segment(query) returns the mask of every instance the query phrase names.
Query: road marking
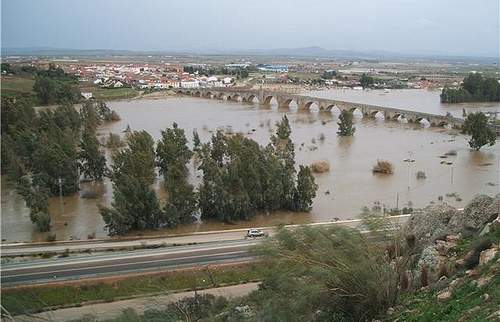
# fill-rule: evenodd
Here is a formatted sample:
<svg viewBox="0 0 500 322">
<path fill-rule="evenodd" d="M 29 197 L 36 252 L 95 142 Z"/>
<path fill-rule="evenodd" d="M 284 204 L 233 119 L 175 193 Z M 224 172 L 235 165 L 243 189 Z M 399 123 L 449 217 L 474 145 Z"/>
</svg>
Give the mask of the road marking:
<svg viewBox="0 0 500 322">
<path fill-rule="evenodd" d="M 59 272 L 65 272 L 85 270 L 93 270 L 105 268 L 123 266 L 136 265 L 159 262 L 172 261 L 189 259 L 193 259 L 205 257 L 214 257 L 223 255 L 230 256 L 228 255 L 245 254 L 249 253 L 245 251 L 236 251 L 234 252 L 218 253 L 214 254 L 202 255 L 189 256 L 181 257 L 170 259 L 161 259 L 128 263 L 123 263 L 103 265 L 97 266 L 77 268 L 63 269 L 56 270 L 44 272 L 36 272 L 19 274 L 11 275 L 6 275 L 2 274 L 2 278 L 12 278 L 17 277 L 38 275 L 47 274 L 51 274 Z"/>
</svg>

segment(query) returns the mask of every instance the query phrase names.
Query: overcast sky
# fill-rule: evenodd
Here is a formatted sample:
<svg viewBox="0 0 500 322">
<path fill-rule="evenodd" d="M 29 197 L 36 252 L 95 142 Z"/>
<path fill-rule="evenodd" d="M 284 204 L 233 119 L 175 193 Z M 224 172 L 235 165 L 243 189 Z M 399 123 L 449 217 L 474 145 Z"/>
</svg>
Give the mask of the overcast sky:
<svg viewBox="0 0 500 322">
<path fill-rule="evenodd" d="M 2 47 L 45 47 L 87 49 L 174 50 L 231 50 L 288 48 L 318 46 L 329 49 L 368 50 L 383 50 L 404 53 L 417 53 L 490 56 L 499 56 L 499 0 L 244 0 L 21 0 L 1 0 Z"/>
</svg>

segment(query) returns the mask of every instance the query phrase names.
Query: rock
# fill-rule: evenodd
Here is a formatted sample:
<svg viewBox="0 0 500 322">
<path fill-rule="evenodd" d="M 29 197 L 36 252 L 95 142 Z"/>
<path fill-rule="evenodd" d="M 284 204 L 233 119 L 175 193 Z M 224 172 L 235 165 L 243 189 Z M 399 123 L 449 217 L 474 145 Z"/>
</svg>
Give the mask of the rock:
<svg viewBox="0 0 500 322">
<path fill-rule="evenodd" d="M 489 321 L 496 321 L 500 320 L 500 310 L 496 311 L 489 315 L 486 319 Z"/>
<path fill-rule="evenodd" d="M 394 314 L 395 310 L 393 309 L 395 308 L 389 307 L 387 310 L 386 314 L 389 315 L 390 315 Z"/>
<path fill-rule="evenodd" d="M 437 300 L 440 301 L 445 301 L 449 300 L 452 296 L 452 292 L 446 289 L 437 294 Z"/>
<path fill-rule="evenodd" d="M 457 287 L 461 286 L 463 284 L 463 280 L 462 278 L 458 278 L 454 280 L 449 283 L 449 289 L 452 290 Z"/>
<path fill-rule="evenodd" d="M 466 276 L 471 278 L 477 276 L 478 274 L 478 272 L 477 271 L 473 269 L 470 269 L 465 272 Z"/>
<path fill-rule="evenodd" d="M 457 268 L 461 268 L 464 267 L 465 263 L 465 259 L 459 259 L 455 261 L 455 265 Z"/>
<path fill-rule="evenodd" d="M 443 255 L 442 257 L 433 245 L 424 248 L 422 252 L 419 260 L 417 264 L 419 271 L 421 271 L 423 267 L 427 267 L 428 279 L 429 283 L 435 282 L 438 278 L 439 269 L 446 261 L 446 259 Z"/>
<path fill-rule="evenodd" d="M 479 279 L 475 281 L 476 286 L 480 288 L 481 288 L 488 284 L 492 280 L 492 276 L 483 276 L 485 277 L 480 277 Z"/>
<path fill-rule="evenodd" d="M 410 216 L 405 227 L 406 235 L 415 235 L 417 242 L 420 242 L 422 246 L 428 245 L 438 237 L 449 233 L 448 224 L 452 218 L 458 214 L 458 210 L 455 208 L 445 203 L 428 206 L 420 213 L 415 213 Z"/>
<path fill-rule="evenodd" d="M 448 243 L 456 245 L 458 240 L 462 239 L 461 238 L 461 234 L 451 234 L 453 235 L 448 235 L 446 236 L 446 240 Z"/>
<path fill-rule="evenodd" d="M 500 229 L 500 216 L 497 216 L 496 219 L 491 222 L 486 224 L 479 235 L 479 236 L 483 236 L 491 232 L 499 231 Z"/>
<path fill-rule="evenodd" d="M 490 248 L 481 252 L 479 258 L 479 265 L 483 265 L 489 262 L 494 259 L 498 251 L 498 249 L 496 248 Z"/>
<path fill-rule="evenodd" d="M 484 302 L 485 302 L 489 301 L 490 297 L 491 296 L 487 293 L 484 293 L 481 297 L 481 301 Z"/>
<path fill-rule="evenodd" d="M 483 228 L 485 224 L 491 221 L 498 216 L 498 202 L 500 202 L 500 195 L 498 195 L 494 198 L 484 195 L 479 195 L 472 200 L 464 209 L 464 211 L 450 219 L 449 227 L 455 231 L 459 230 L 468 229 L 475 231 L 478 231 Z"/>
</svg>

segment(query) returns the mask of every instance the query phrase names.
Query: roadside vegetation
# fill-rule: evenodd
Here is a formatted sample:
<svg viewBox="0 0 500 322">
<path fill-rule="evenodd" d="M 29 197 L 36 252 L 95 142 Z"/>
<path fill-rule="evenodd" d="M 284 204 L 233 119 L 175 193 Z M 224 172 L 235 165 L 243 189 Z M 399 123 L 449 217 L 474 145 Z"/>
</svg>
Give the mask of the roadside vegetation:
<svg viewBox="0 0 500 322">
<path fill-rule="evenodd" d="M 231 300 L 210 296 L 206 296 L 184 299 L 161 309 L 150 309 L 140 316 L 130 307 L 119 318 L 109 321 L 173 321 L 186 320 L 209 321 L 368 321 L 496 321 L 500 316 L 500 279 L 498 275 L 499 263 L 500 221 L 497 206 L 500 197 L 477 196 L 461 212 L 444 203 L 427 207 L 421 213 L 413 214 L 403 229 L 386 224 L 378 214 L 368 212 L 365 216 L 365 226 L 373 231 L 371 235 L 363 235 L 355 230 L 339 227 L 304 227 L 294 230 L 279 229 L 277 234 L 256 250 L 266 268 L 259 289 L 244 297 Z"/>
<path fill-rule="evenodd" d="M 191 290 L 195 290 L 239 284 L 261 280 L 266 268 L 257 264 L 225 265 L 222 266 L 208 266 L 198 269 L 190 269 L 134 276 L 85 281 L 56 285 L 44 285 L 6 288 L 2 288 L 1 298 L 3 307 L 12 315 L 35 313 L 65 307 L 80 306 L 86 303 L 108 302 L 136 297 L 161 295 Z"/>
</svg>

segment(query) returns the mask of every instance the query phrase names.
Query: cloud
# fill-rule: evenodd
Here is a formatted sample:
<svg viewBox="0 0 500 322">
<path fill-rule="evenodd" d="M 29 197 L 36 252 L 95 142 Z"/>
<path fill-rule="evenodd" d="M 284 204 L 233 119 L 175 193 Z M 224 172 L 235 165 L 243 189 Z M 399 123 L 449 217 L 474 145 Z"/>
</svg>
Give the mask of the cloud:
<svg viewBox="0 0 500 322">
<path fill-rule="evenodd" d="M 436 22 L 427 18 L 421 17 L 422 18 L 418 18 L 415 22 L 417 25 L 427 27 L 433 27 L 439 25 Z"/>
</svg>

